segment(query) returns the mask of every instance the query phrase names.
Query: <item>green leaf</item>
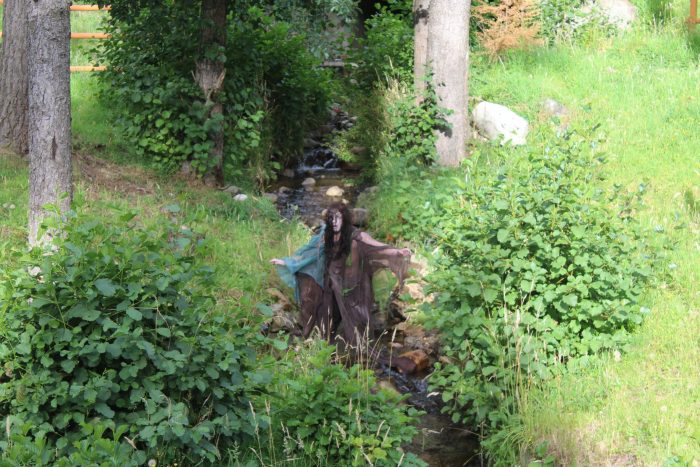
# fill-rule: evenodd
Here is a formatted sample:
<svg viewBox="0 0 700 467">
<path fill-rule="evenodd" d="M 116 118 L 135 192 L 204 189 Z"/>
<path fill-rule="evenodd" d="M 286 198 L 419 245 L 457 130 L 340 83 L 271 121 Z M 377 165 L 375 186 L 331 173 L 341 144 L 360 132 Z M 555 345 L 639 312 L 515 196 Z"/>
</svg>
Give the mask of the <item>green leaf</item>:
<svg viewBox="0 0 700 467">
<path fill-rule="evenodd" d="M 504 229 L 499 229 L 497 235 L 497 239 L 499 243 L 505 243 L 509 236 L 509 234 L 508 230 Z"/>
<path fill-rule="evenodd" d="M 129 317 L 135 321 L 141 321 L 142 317 L 143 317 L 142 313 L 138 310 L 132 307 L 128 307 L 130 308 L 127 308 L 126 313 Z"/>
<path fill-rule="evenodd" d="M 77 363 L 71 360 L 65 360 L 60 363 L 63 370 L 67 373 L 71 373 L 75 367 Z"/>
<path fill-rule="evenodd" d="M 578 297 L 574 294 L 568 294 L 563 297 L 563 302 L 570 306 L 570 307 L 574 307 L 577 305 L 578 301 Z"/>
<path fill-rule="evenodd" d="M 101 295 L 108 297 L 114 296 L 116 292 L 116 287 L 110 279 L 103 278 L 95 281 L 95 285 Z"/>
<path fill-rule="evenodd" d="M 94 407 L 96 411 L 105 417 L 109 419 L 113 418 L 115 414 L 115 413 L 108 405 L 103 402 L 98 402 Z"/>
</svg>

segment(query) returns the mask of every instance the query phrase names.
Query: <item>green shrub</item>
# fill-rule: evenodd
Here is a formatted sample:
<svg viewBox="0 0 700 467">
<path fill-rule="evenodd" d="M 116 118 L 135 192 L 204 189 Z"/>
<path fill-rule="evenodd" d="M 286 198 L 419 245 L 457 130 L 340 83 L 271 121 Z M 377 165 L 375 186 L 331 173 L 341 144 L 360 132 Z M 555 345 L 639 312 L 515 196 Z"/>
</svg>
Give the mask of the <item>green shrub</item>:
<svg viewBox="0 0 700 467">
<path fill-rule="evenodd" d="M 128 436 L 135 441 L 139 449 L 165 459 L 191 456 L 213 460 L 219 454 L 218 446 L 249 439 L 254 431 L 248 396 L 266 381 L 265 369 L 257 369 L 254 345 L 257 333 L 234 324 L 235 317 L 218 312 L 212 293 L 213 278 L 211 269 L 197 264 L 195 255 L 198 239 L 188 228 L 166 221 L 162 229 L 138 227 L 132 212 L 115 213 L 118 221 L 110 224 L 98 219 L 72 217 L 64 227 L 65 238 L 57 238 L 53 254 L 34 248 L 20 259 L 21 269 L 0 272 L 0 357 L 10 378 L 0 384 L 0 405 L 2 412 L 30 424 L 29 434 L 35 438 L 44 437 L 54 443 L 59 452 L 67 452 L 82 436 L 82 427 L 87 421 L 102 420 L 128 426 Z M 175 206 L 169 207 L 170 216 L 180 209 Z"/>
<path fill-rule="evenodd" d="M 532 144 L 521 157 L 494 167 L 476 158 L 468 163 L 469 177 L 457 180 L 433 229 L 439 245 L 435 273 L 430 276 L 431 288 L 440 294 L 428 323 L 442 332 L 445 354 L 453 363 L 440 366 L 431 379 L 432 386 L 440 390 L 454 420 L 480 426 L 486 431 L 502 425 L 517 406 L 517 395 L 530 384 L 549 377 L 557 367 L 583 365 L 598 352 L 623 350 L 630 331 L 642 322 L 645 310 L 640 304 L 641 293 L 652 278 L 653 265 L 659 260 L 646 232 L 637 224 L 635 216 L 644 187 L 629 195 L 617 187 L 611 191 L 600 189 L 598 166 L 601 161 L 589 140 L 569 134 L 548 144 Z"/>
<path fill-rule="evenodd" d="M 305 465 L 354 466 L 368 465 L 385 466 L 408 465 L 425 465 L 413 455 L 403 452 L 401 446 L 410 443 L 416 432 L 415 424 L 417 411 L 400 403 L 401 399 L 397 394 L 376 388 L 373 372 L 356 365 L 348 369 L 340 365 L 331 363 L 335 349 L 318 341 L 311 349 L 304 349 L 284 362 L 276 373 L 271 393 L 275 395 L 269 405 L 270 424 L 274 429 L 270 435 L 287 459 L 306 459 Z"/>
<path fill-rule="evenodd" d="M 426 309 L 427 324 L 442 333 L 445 355 L 451 363 L 439 365 L 430 380 L 433 388 L 440 391 L 453 419 L 488 432 L 503 425 L 517 410 L 518 398 L 528 387 L 562 369 L 585 365 L 603 351 L 624 351 L 631 330 L 641 323 L 646 309 L 640 305 L 640 295 L 652 279 L 664 254 L 655 240 L 636 222 L 636 212 L 641 206 L 644 184 L 634 193 L 626 193 L 619 187 L 603 191 L 599 168 L 603 159 L 596 148 L 601 146 L 588 135 L 567 134 L 557 137 L 548 134 L 531 136 L 528 147 L 517 149 L 484 144 L 476 150 L 459 171 L 406 168 L 384 182 L 375 203 L 381 206 L 386 219 L 378 225 L 380 234 L 407 238 L 433 252 L 435 272 L 428 277 L 431 290 L 437 293 L 436 306 Z"/>
<path fill-rule="evenodd" d="M 0 467 L 17 467 L 21 466 L 34 467 L 46 466 L 65 467 L 77 466 L 130 467 L 137 467 L 145 463 L 145 456 L 137 454 L 133 448 L 120 438 L 128 428 L 122 427 L 115 429 L 113 423 L 99 424 L 86 424 L 82 427 L 83 437 L 75 441 L 72 446 L 73 450 L 69 455 L 58 455 L 55 447 L 50 444 L 44 436 L 35 438 L 29 435 L 29 425 L 25 425 L 19 430 L 13 427 L 11 436 L 6 440 L 0 442 L 0 448 L 3 452 L 0 456 Z M 113 433 L 111 438 L 104 436 L 108 428 Z"/>
</svg>

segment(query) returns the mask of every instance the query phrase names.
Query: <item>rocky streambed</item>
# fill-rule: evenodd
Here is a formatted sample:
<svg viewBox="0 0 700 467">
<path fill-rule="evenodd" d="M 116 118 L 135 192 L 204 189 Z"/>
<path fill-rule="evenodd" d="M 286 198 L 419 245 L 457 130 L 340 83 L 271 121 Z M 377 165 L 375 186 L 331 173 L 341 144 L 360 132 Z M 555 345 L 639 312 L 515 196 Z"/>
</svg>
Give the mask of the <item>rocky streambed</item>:
<svg viewBox="0 0 700 467">
<path fill-rule="evenodd" d="M 417 262 L 411 267 L 418 272 L 417 277 L 409 278 L 406 289 L 411 298 L 407 303 L 395 297 L 372 317 L 377 334 L 376 338 L 383 351 L 390 356 L 389 363 L 377 369 L 378 384 L 385 389 L 408 395 L 406 402 L 424 412 L 417 426 L 419 432 L 406 450 L 415 454 L 432 466 L 443 467 L 482 465 L 479 450 L 478 437 L 463 426 L 454 424 L 449 416 L 441 413 L 442 403 L 439 393 L 429 391 L 428 380 L 434 363 L 440 360 L 439 337 L 411 321 L 410 307 L 431 299 L 423 294 L 422 276 L 426 271 L 426 264 Z M 309 138 L 302 162 L 295 168 L 286 170 L 271 192 L 266 195 L 275 203 L 281 215 L 287 219 L 298 218 L 311 228 L 319 227 L 323 211 L 331 202 L 342 201 L 352 207 L 354 225 L 364 228 L 369 221 L 366 208 L 353 206 L 376 193 L 378 187 L 363 187 L 359 185 L 360 171 L 339 160 L 329 148 L 315 138 Z M 278 291 L 272 291 L 280 300 L 273 308 L 275 315 L 270 326 L 270 332 L 282 331 L 293 332 L 296 326 L 296 308 Z M 326 130 L 341 131 L 353 123 L 352 118 L 334 108 Z"/>
</svg>

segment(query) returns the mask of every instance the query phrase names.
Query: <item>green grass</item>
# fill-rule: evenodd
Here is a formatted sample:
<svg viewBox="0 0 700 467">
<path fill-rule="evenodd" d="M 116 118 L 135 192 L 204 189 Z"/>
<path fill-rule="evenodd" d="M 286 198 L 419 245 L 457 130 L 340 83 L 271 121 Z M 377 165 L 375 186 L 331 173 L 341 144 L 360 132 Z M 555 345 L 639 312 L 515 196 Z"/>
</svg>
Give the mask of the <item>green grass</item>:
<svg viewBox="0 0 700 467">
<path fill-rule="evenodd" d="M 619 363 L 613 360 L 582 374 L 566 375 L 529 394 L 522 414 L 523 424 L 516 438 L 530 450 L 545 440 L 564 464 L 601 465 L 629 461 L 637 465 L 657 465 L 676 458 L 685 463 L 700 462 L 700 330 L 700 238 L 697 216 L 690 213 L 683 193 L 700 189 L 700 130 L 697 125 L 700 120 L 700 69 L 696 50 L 689 46 L 683 29 L 677 23 L 662 28 L 641 27 L 621 37 L 597 40 L 584 47 L 559 47 L 515 54 L 498 64 L 476 58 L 471 72 L 470 93 L 479 98 L 504 104 L 526 116 L 533 125 L 550 125 L 540 114 L 540 102 L 551 97 L 568 106 L 575 121 L 601 124 L 610 161 L 606 169 L 609 183 L 618 183 L 633 188 L 645 180 L 648 184 L 647 209 L 641 216 L 646 226 L 666 228 L 678 245 L 671 260 L 676 266 L 671 284 L 650 292 L 648 303 L 652 313 Z M 677 219 L 686 226 L 674 231 Z"/>
</svg>

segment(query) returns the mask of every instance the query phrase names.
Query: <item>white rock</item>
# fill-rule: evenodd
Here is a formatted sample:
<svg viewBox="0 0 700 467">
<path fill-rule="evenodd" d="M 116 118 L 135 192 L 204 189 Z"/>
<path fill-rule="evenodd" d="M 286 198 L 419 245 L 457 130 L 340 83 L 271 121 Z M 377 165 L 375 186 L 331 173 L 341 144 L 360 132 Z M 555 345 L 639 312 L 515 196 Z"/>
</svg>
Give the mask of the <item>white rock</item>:
<svg viewBox="0 0 700 467">
<path fill-rule="evenodd" d="M 608 20 L 612 24 L 623 30 L 629 29 L 630 25 L 637 18 L 637 8 L 628 0 L 597 0 L 597 5 L 599 9 Z"/>
<path fill-rule="evenodd" d="M 248 198 L 248 196 L 244 194 L 238 194 L 233 197 L 233 198 L 235 201 L 242 202 L 247 200 Z"/>
<path fill-rule="evenodd" d="M 478 131 L 491 140 L 502 140 L 502 144 L 509 143 L 516 145 L 521 145 L 525 144 L 529 129 L 528 122 L 522 117 L 518 115 L 506 107 L 498 104 L 484 101 L 478 104 L 473 112 L 473 122 Z"/>
<path fill-rule="evenodd" d="M 344 190 L 337 186 L 331 186 L 326 192 L 326 196 L 331 197 L 337 197 L 339 198 L 343 196 L 344 192 Z"/>
<path fill-rule="evenodd" d="M 278 194 L 280 195 L 284 195 L 288 194 L 293 190 L 288 187 L 284 186 L 281 186 L 278 190 Z"/>
</svg>

